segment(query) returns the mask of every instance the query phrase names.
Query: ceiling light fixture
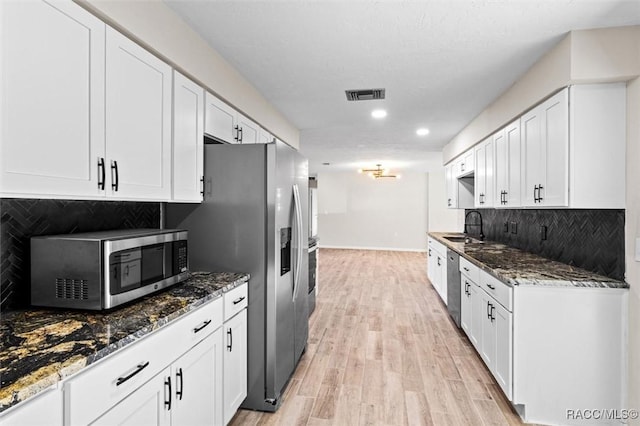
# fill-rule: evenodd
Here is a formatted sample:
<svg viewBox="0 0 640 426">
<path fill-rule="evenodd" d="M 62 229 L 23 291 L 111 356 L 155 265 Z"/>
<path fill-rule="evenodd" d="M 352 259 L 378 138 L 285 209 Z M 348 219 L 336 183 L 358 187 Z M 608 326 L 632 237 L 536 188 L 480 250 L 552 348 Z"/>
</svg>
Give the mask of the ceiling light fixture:
<svg viewBox="0 0 640 426">
<path fill-rule="evenodd" d="M 429 129 L 425 128 L 420 128 L 416 130 L 416 134 L 419 136 L 425 136 L 429 134 Z"/>
<path fill-rule="evenodd" d="M 383 169 L 381 164 L 376 164 L 376 168 L 372 169 L 359 169 L 357 173 L 366 173 L 370 176 L 375 179 L 382 178 L 400 178 L 400 175 L 389 174 L 387 169 Z"/>
<path fill-rule="evenodd" d="M 386 110 L 381 109 L 377 109 L 372 111 L 371 116 L 374 118 L 379 119 L 383 118 L 387 116 L 387 114 Z"/>
</svg>

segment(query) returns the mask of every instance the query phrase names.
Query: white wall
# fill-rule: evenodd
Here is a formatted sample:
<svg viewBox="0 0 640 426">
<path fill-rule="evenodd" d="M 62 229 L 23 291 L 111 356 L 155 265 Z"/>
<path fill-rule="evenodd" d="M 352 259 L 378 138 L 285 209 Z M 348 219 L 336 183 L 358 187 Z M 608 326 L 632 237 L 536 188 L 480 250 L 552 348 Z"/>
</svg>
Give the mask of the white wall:
<svg viewBox="0 0 640 426">
<path fill-rule="evenodd" d="M 163 2 L 159 0 L 131 1 L 97 0 L 74 0 L 103 20 L 155 53 L 176 68 L 180 70 L 257 122 L 279 138 L 294 147 L 299 148 L 299 131 L 276 109 L 236 70 L 216 51 Z"/>
<path fill-rule="evenodd" d="M 640 65 L 640 55 L 637 51 L 637 45 L 640 38 L 640 26 L 625 27 L 572 31 L 561 41 L 526 72 L 523 76 L 474 119 L 443 148 L 443 161 L 447 163 L 469 148 L 560 88 L 571 84 L 599 82 L 626 81 L 637 76 Z"/>
<path fill-rule="evenodd" d="M 429 173 L 428 188 L 428 232 L 462 232 L 464 225 L 464 210 L 447 208 L 447 199 L 445 173 L 444 166 L 440 170 Z"/>
<path fill-rule="evenodd" d="M 318 178 L 318 234 L 321 247 L 376 249 L 392 250 L 425 251 L 428 213 L 428 176 L 424 173 L 403 173 L 400 179 L 374 179 L 354 172 L 319 173 Z"/>
</svg>

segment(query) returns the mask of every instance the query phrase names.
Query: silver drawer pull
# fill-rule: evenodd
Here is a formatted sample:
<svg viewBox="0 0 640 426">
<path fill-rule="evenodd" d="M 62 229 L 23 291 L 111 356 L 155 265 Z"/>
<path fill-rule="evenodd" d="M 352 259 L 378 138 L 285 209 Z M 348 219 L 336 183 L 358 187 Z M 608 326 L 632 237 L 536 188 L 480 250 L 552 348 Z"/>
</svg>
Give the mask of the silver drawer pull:
<svg viewBox="0 0 640 426">
<path fill-rule="evenodd" d="M 245 296 L 243 296 L 233 301 L 232 303 L 235 305 L 241 302 L 245 299 Z"/>
<path fill-rule="evenodd" d="M 209 325 L 212 321 L 213 320 L 206 320 L 208 321 L 204 321 L 202 325 L 193 329 L 193 332 L 196 333 L 197 333 Z"/>
<path fill-rule="evenodd" d="M 149 361 L 146 362 L 138 365 L 137 365 L 136 369 L 131 373 L 128 375 L 124 377 L 119 377 L 116 382 L 116 386 L 118 386 L 130 379 L 139 373 L 149 365 Z"/>
<path fill-rule="evenodd" d="M 495 287 L 489 284 L 486 284 L 489 289 L 494 290 L 495 290 Z"/>
</svg>

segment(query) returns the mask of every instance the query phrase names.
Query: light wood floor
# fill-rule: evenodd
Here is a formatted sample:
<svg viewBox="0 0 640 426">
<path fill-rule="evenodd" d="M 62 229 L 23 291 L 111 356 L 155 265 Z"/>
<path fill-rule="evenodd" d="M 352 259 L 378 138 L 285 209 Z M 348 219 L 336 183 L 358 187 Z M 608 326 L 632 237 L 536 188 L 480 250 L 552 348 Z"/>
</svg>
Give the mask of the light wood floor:
<svg viewBox="0 0 640 426">
<path fill-rule="evenodd" d="M 232 425 L 495 425 L 522 424 L 463 332 L 457 329 L 426 275 L 426 257 L 425 253 L 321 249 L 319 253 L 319 291 L 316 311 L 311 315 L 308 347 L 285 393 L 283 406 L 274 414 L 240 410 L 232 421 Z"/>
</svg>

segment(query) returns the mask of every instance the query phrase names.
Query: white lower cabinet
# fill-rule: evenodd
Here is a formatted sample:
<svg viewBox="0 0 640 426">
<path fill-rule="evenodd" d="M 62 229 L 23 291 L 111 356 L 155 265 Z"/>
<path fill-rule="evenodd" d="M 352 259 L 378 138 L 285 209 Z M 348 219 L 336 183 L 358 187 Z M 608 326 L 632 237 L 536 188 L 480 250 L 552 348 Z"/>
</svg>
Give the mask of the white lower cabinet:
<svg viewBox="0 0 640 426">
<path fill-rule="evenodd" d="M 481 349 L 483 317 L 483 301 L 481 297 L 482 291 L 474 282 L 470 289 L 471 306 L 472 310 L 471 315 L 471 333 L 469 337 L 476 350 L 480 353 Z"/>
<path fill-rule="evenodd" d="M 509 400 L 512 400 L 512 378 L 513 356 L 512 348 L 513 346 L 513 314 L 506 309 L 501 304 L 496 304 L 493 315 L 496 338 L 496 348 L 493 373 L 496 380 Z"/>
<path fill-rule="evenodd" d="M 170 375 L 170 368 L 166 368 L 163 372 L 150 380 L 106 413 L 96 420 L 90 423 L 93 426 L 110 426 L 114 425 L 129 426 L 152 426 L 171 425 L 170 412 L 165 408 L 171 391 L 168 387 L 168 382 L 164 379 Z"/>
<path fill-rule="evenodd" d="M 91 424 L 96 426 L 127 425 L 135 426 L 176 425 L 222 425 L 222 329 L 219 328 L 169 366 Z"/>
<path fill-rule="evenodd" d="M 446 247 L 437 241 L 429 237 L 428 242 L 428 278 L 444 303 L 447 304 L 447 251 Z"/>
<path fill-rule="evenodd" d="M 224 414 L 224 424 L 227 424 L 233 417 L 247 395 L 247 311 L 246 306 L 224 324 L 225 335 L 223 384 L 224 404 L 223 410 Z M 241 297 L 232 296 L 237 300 Z"/>
<path fill-rule="evenodd" d="M 471 288 L 474 284 L 470 280 L 469 278 L 464 275 L 461 275 L 461 328 L 465 331 L 467 335 L 471 335 L 472 313 L 472 297 Z"/>
<path fill-rule="evenodd" d="M 538 285 L 520 285 L 511 287 L 461 257 L 460 263 L 461 281 L 461 326 L 507 398 L 526 422 L 545 424 L 584 424 L 584 420 L 567 418 L 568 410 L 577 410 L 581 407 L 606 407 L 610 410 L 621 410 L 624 405 L 624 391 L 626 387 L 625 351 L 626 345 L 627 289 L 575 287 L 554 287 Z M 618 424 L 616 419 L 598 418 L 597 424 Z"/>
<path fill-rule="evenodd" d="M 507 308 L 511 308 L 512 291 L 503 283 L 461 258 L 460 266 L 461 276 L 461 326 L 502 389 L 507 397 L 511 400 L 512 390 L 512 380 L 513 358 L 512 352 L 513 332 L 513 314 Z M 476 277 L 477 282 L 472 280 L 471 276 Z"/>
<path fill-rule="evenodd" d="M 226 357 L 224 353 L 223 298 L 219 298 L 188 314 L 182 318 L 103 360 L 93 366 L 63 382 L 65 425 L 93 424 L 98 425 L 159 425 L 163 424 L 182 425 L 224 425 L 223 363 Z M 245 315 L 244 330 L 234 330 L 238 352 L 244 347 L 246 360 L 246 319 Z M 244 381 L 246 393 L 246 361 Z"/>
</svg>

